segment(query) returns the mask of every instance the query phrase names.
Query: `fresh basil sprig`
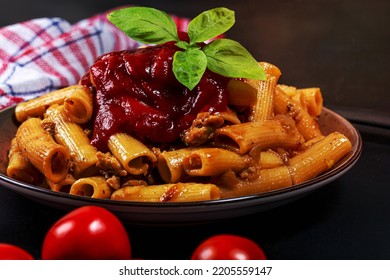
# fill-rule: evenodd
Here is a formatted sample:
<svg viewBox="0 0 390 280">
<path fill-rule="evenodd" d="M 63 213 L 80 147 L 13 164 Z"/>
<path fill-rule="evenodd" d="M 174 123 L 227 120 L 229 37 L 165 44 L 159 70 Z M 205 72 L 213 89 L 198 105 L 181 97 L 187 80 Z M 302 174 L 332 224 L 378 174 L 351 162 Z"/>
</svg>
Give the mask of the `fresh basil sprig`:
<svg viewBox="0 0 390 280">
<path fill-rule="evenodd" d="M 107 15 L 108 20 L 129 36 L 135 40 L 145 44 L 161 44 L 172 41 L 176 42 L 176 46 L 182 49 L 174 54 L 173 63 L 173 71 L 176 79 L 190 90 L 194 89 L 199 82 L 207 68 L 212 71 L 224 76 L 234 78 L 248 78 L 262 80 L 266 78 L 264 71 L 258 63 L 248 51 L 239 43 L 233 40 L 221 38 L 213 40 L 212 39 L 222 34 L 231 28 L 235 22 L 235 12 L 223 7 L 215 8 L 201 13 L 190 21 L 187 32 L 190 40 L 188 42 L 180 40 L 178 34 L 176 25 L 172 18 L 165 12 L 153 8 L 145 7 L 129 7 L 113 11 Z M 200 44 L 209 40 L 213 41 L 203 46 L 204 45 Z"/>
</svg>

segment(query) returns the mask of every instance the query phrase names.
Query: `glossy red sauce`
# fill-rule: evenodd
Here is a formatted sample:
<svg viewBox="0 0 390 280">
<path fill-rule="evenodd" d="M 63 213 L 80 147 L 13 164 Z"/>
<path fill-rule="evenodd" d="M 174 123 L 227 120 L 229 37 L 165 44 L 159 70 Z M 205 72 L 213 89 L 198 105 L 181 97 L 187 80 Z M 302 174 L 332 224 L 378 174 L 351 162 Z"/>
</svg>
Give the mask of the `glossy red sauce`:
<svg viewBox="0 0 390 280">
<path fill-rule="evenodd" d="M 177 140 L 182 132 L 189 127 L 199 112 L 208 111 L 212 113 L 225 111 L 227 104 L 226 86 L 228 79 L 207 70 L 199 84 L 191 92 L 177 81 L 172 71 L 173 54 L 178 48 L 172 43 L 165 44 L 151 47 L 108 53 L 98 58 L 86 76 L 82 79 L 81 83 L 92 87 L 95 95 L 95 106 L 94 127 L 92 139 L 92 144 L 102 151 L 108 150 L 106 144 L 110 136 L 118 132 L 126 132 L 136 137 L 142 141 L 147 141 L 157 143 L 165 143 Z"/>
</svg>

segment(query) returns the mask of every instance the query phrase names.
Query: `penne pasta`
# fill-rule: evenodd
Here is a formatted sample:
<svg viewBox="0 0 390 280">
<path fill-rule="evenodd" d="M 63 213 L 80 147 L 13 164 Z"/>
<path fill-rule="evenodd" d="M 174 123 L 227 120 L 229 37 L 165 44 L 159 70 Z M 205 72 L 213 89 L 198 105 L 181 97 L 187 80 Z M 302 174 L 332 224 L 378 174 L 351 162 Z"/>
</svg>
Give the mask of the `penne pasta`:
<svg viewBox="0 0 390 280">
<path fill-rule="evenodd" d="M 266 75 L 266 80 L 226 77 L 220 80 L 217 75 L 206 76 L 206 80 L 192 90 L 181 91 L 180 87 L 160 89 L 152 82 L 142 79 L 134 85 L 126 81 L 112 80 L 112 76 L 124 78 L 133 71 L 130 61 L 136 52 L 111 53 L 98 59 L 79 84 L 54 91 L 40 97 L 18 104 L 15 110 L 16 119 L 21 123 L 11 144 L 8 156 L 9 161 L 6 172 L 9 177 L 29 183 L 39 184 L 54 191 L 95 198 L 141 202 L 182 202 L 205 201 L 274 191 L 307 181 L 329 170 L 351 150 L 352 145 L 346 136 L 338 132 L 323 136 L 318 123 L 318 118 L 322 112 L 323 100 L 321 91 L 318 87 L 299 88 L 278 83 L 281 73 L 277 66 L 266 62 L 259 62 Z M 107 65 L 111 58 L 123 62 L 123 67 L 113 69 Z M 149 70 L 141 69 L 146 78 Z M 109 71 L 109 75 L 102 72 Z"/>
<path fill-rule="evenodd" d="M 24 157 L 28 159 L 31 164 L 41 172 L 48 179 L 53 182 L 59 182 L 65 178 L 68 172 L 68 164 L 70 157 L 68 149 L 62 145 L 56 143 L 50 134 L 44 130 L 41 124 L 41 120 L 37 118 L 29 118 L 20 125 L 16 133 L 16 138 L 18 146 L 21 147 L 21 152 Z"/>
<path fill-rule="evenodd" d="M 30 117 L 37 117 L 41 118 L 44 114 L 49 106 L 55 104 L 62 104 L 66 103 L 67 112 L 72 120 L 82 119 L 83 123 L 87 122 L 92 116 L 92 95 L 89 89 L 81 85 L 74 85 L 62 89 L 56 90 L 25 102 L 20 103 L 16 105 L 15 112 L 16 119 L 21 123 Z"/>
<path fill-rule="evenodd" d="M 94 175 L 98 172 L 96 165 L 98 160 L 97 154 L 97 150 L 90 142 L 84 131 L 79 124 L 70 121 L 65 117 L 64 105 L 52 105 L 46 112 L 46 119 L 43 121 L 54 122 L 54 137 L 56 142 L 66 147 L 70 151 L 70 155 L 72 162 L 72 167 L 76 178 L 82 177 L 86 177 Z"/>
<path fill-rule="evenodd" d="M 217 176 L 223 174 L 229 170 L 233 170 L 235 172 L 239 172 L 251 166 L 255 165 L 253 158 L 247 155 L 240 155 L 234 152 L 225 149 L 217 148 L 202 148 L 191 152 L 184 158 L 182 163 L 184 170 L 188 175 L 193 176 Z"/>
<path fill-rule="evenodd" d="M 275 168 L 264 169 L 260 170 L 260 175 L 256 179 L 252 180 L 239 179 L 232 172 L 228 172 L 219 178 L 215 183 L 221 185 L 221 191 L 223 197 L 234 197 L 253 194 L 263 193 L 267 192 L 281 189 L 287 187 L 294 185 L 293 184 L 290 172 L 287 166 L 273 167 Z"/>
<path fill-rule="evenodd" d="M 146 146 L 141 142 L 135 138 L 127 134 L 123 133 L 118 133 L 113 135 L 109 138 L 108 145 L 109 149 L 114 156 L 120 161 L 123 166 L 125 170 L 131 174 L 136 175 L 145 174 L 148 170 L 157 160 L 155 154 Z"/>
<path fill-rule="evenodd" d="M 158 157 L 157 166 L 159 173 L 163 180 L 167 183 L 176 183 L 185 178 L 186 174 L 182 165 L 184 158 L 192 152 L 195 148 L 184 148 L 170 151 L 163 151 Z"/>
<path fill-rule="evenodd" d="M 291 116 L 296 122 L 296 127 L 302 136 L 307 140 L 320 136 L 322 134 L 317 122 L 299 103 L 294 100 L 288 95 L 278 86 L 275 88 L 274 103 L 274 110 L 276 114 L 283 114 Z"/>
<path fill-rule="evenodd" d="M 111 196 L 111 190 L 109 186 L 104 177 L 96 176 L 92 177 L 87 177 L 81 178 L 75 181 L 72 185 L 70 189 L 69 193 L 74 195 L 85 196 L 93 198 L 110 198 Z"/>
<path fill-rule="evenodd" d="M 262 169 L 267 169 L 277 167 L 285 165 L 284 164 L 282 157 L 276 152 L 272 150 L 267 150 L 261 152 L 259 164 Z"/>
<path fill-rule="evenodd" d="M 256 104 L 258 92 L 256 88 L 255 87 L 251 85 L 251 82 L 247 82 L 236 79 L 231 79 L 228 84 L 227 88 L 229 104 L 231 105 L 238 106 L 255 106 Z"/>
<path fill-rule="evenodd" d="M 320 90 L 320 88 L 315 87 L 311 88 L 297 89 L 297 93 L 300 97 L 301 102 L 305 107 L 310 115 L 314 117 L 318 117 L 321 114 L 323 106 L 323 99 L 322 94 Z"/>
<path fill-rule="evenodd" d="M 111 199 L 116 200 L 138 201 L 145 202 L 181 202 L 202 201 L 219 199 L 221 196 L 220 189 L 216 185 L 212 184 L 188 183 L 178 183 L 174 184 L 169 184 L 145 186 L 134 186 L 124 187 L 113 192 Z"/>
<path fill-rule="evenodd" d="M 11 145 L 8 155 L 9 160 L 6 171 L 6 175 L 14 179 L 28 183 L 38 183 L 40 178 L 40 174 L 38 170 L 31 164 L 27 158 L 23 156 L 17 142 L 16 138 L 12 138 Z"/>
<path fill-rule="evenodd" d="M 333 167 L 333 165 L 346 155 L 351 149 L 352 145 L 348 138 L 339 132 L 335 132 L 328 135 L 323 139 L 317 142 L 305 151 L 302 153 L 290 159 L 288 165 L 291 175 L 293 183 L 298 184 L 311 179 L 319 175 Z"/>
<path fill-rule="evenodd" d="M 255 184 L 257 185 L 256 189 L 256 193 L 261 193 L 276 190 L 290 186 L 294 185 L 293 184 L 292 179 L 288 167 L 284 166 L 274 167 L 275 168 L 264 169 L 260 171 L 260 175 L 256 181 L 251 182 L 251 184 Z M 245 185 L 242 186 L 245 187 Z"/>
<path fill-rule="evenodd" d="M 55 183 L 49 180 L 46 180 L 49 187 L 52 191 L 59 192 L 69 193 L 71 187 L 76 180 L 72 174 L 70 173 L 67 174 L 67 175 L 62 181 Z"/>
<path fill-rule="evenodd" d="M 274 90 L 281 75 L 280 69 L 274 65 L 266 62 L 260 62 L 259 64 L 262 66 L 266 74 L 266 81 L 258 80 L 246 79 L 245 81 L 252 86 L 257 90 L 257 95 L 256 104 L 252 108 L 249 117 L 249 121 L 256 122 L 272 119 L 273 115 L 273 102 Z"/>
<path fill-rule="evenodd" d="M 244 154 L 248 152 L 256 145 L 262 149 L 277 148 L 275 147 L 291 148 L 298 147 L 302 142 L 302 137 L 295 127 L 284 126 L 281 121 L 275 120 L 267 120 L 269 121 L 255 122 L 250 122 L 222 127 L 216 130 L 214 140 L 216 146 L 236 152 L 240 154 Z"/>
<path fill-rule="evenodd" d="M 224 123 L 235 124 L 241 123 L 241 122 L 236 113 L 228 107 L 226 111 L 218 113 L 217 115 L 223 118 L 224 122 Z"/>
<path fill-rule="evenodd" d="M 90 90 L 86 87 L 82 86 L 77 86 L 71 94 L 65 98 L 64 103 L 64 111 L 68 119 L 73 122 L 79 124 L 84 124 L 91 120 L 93 112 L 93 105 L 92 94 Z"/>
<path fill-rule="evenodd" d="M 297 88 L 296 87 L 283 84 L 277 84 L 277 87 L 281 89 L 281 90 L 291 97 L 295 96 L 297 92 Z"/>
</svg>

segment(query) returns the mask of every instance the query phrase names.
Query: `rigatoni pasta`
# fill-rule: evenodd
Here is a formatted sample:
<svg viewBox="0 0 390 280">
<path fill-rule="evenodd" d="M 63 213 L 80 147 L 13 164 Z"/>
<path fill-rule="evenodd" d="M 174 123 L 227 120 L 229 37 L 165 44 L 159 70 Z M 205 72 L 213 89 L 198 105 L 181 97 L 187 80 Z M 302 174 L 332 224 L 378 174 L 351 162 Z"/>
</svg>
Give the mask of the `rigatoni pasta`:
<svg viewBox="0 0 390 280">
<path fill-rule="evenodd" d="M 174 184 L 168 184 L 145 186 L 140 186 L 124 187 L 115 191 L 112 195 L 112 200 L 125 200 L 129 201 L 152 202 L 186 202 L 208 200 L 215 200 L 221 197 L 220 189 L 215 184 L 190 183 L 178 183 Z"/>
<path fill-rule="evenodd" d="M 48 108 L 45 114 L 44 123 L 53 123 L 54 126 L 53 133 L 56 142 L 66 147 L 69 151 L 72 159 L 74 175 L 76 178 L 95 175 L 98 171 L 96 167 L 96 164 L 98 160 L 96 147 L 92 146 L 84 131 L 80 125 L 69 120 L 64 105 L 59 105 L 55 104 Z"/>
<path fill-rule="evenodd" d="M 69 193 L 71 187 L 76 180 L 72 173 L 68 173 L 64 179 L 56 183 L 51 181 L 47 179 L 46 182 L 49 187 L 52 191 L 59 192 Z"/>
<path fill-rule="evenodd" d="M 109 138 L 108 145 L 111 152 L 121 163 L 126 171 L 133 175 L 145 174 L 148 170 L 157 160 L 155 155 L 148 147 L 138 140 L 131 136 L 125 133 L 118 133 L 113 135 Z"/>
<path fill-rule="evenodd" d="M 344 157 L 347 152 L 351 150 L 352 145 L 348 138 L 338 132 L 334 132 L 317 142 L 305 151 L 289 160 L 288 167 L 294 184 L 299 184 L 317 176 L 333 167 L 334 164 Z"/>
<path fill-rule="evenodd" d="M 16 138 L 12 138 L 11 145 L 8 156 L 9 160 L 8 165 L 6 171 L 6 175 L 17 180 L 22 181 L 29 183 L 39 183 L 40 174 L 38 170 L 33 166 L 27 158 L 23 156 L 17 142 Z"/>
<path fill-rule="evenodd" d="M 183 148 L 170 151 L 164 151 L 158 155 L 157 166 L 160 175 L 164 182 L 169 183 L 176 183 L 185 178 L 187 174 L 186 173 L 183 166 L 183 159 L 197 148 Z"/>
<path fill-rule="evenodd" d="M 239 154 L 244 154 L 249 152 L 254 146 L 258 146 L 263 149 L 276 148 L 276 147 L 291 148 L 297 147 L 303 142 L 302 137 L 295 127 L 290 127 L 282 122 L 278 120 L 265 120 L 267 121 L 251 122 L 247 122 L 240 124 L 225 126 L 220 128 L 215 131 L 215 145 L 219 147 L 233 151 Z"/>
<path fill-rule="evenodd" d="M 295 100 L 284 92 L 281 87 L 277 86 L 274 92 L 274 107 L 275 113 L 280 114 L 290 115 L 295 121 L 295 125 L 298 131 L 299 131 L 306 141 L 321 135 L 322 134 L 319 128 L 318 124 L 316 120 L 307 110 L 307 106 L 302 106 L 300 102 Z"/>
<path fill-rule="evenodd" d="M 71 194 L 91 197 L 92 198 L 110 198 L 112 191 L 105 178 L 101 176 L 94 176 L 90 177 L 81 178 L 77 180 L 71 185 L 69 193 Z"/>
<path fill-rule="evenodd" d="M 34 184 L 41 178 L 44 186 L 53 191 L 94 198 L 146 202 L 172 203 L 211 200 L 274 191 L 307 181 L 327 171 L 351 151 L 352 146 L 350 140 L 338 131 L 325 136 L 318 126 L 318 116 L 322 113 L 323 100 L 321 90 L 315 87 L 306 88 L 277 84 L 282 71 L 272 63 L 260 62 L 268 78 L 264 81 L 245 79 L 231 79 L 227 84 L 227 107 L 221 112 L 199 112 L 191 126 L 182 132 L 180 141 L 160 145 L 138 138 L 136 133 L 126 133 L 119 130 L 108 137 L 106 151 L 98 150 L 91 142 L 91 120 L 95 109 L 91 90 L 87 86 L 77 85 L 52 92 L 36 99 L 19 104 L 16 109 L 16 117 L 21 124 L 11 145 L 7 173 L 12 178 Z M 99 120 L 108 126 L 112 125 L 111 118 Z M 92 85 L 99 81 L 92 80 Z"/>
<path fill-rule="evenodd" d="M 266 81 L 260 80 L 246 79 L 246 82 L 253 86 L 257 91 L 256 103 L 252 108 L 249 116 L 249 120 L 253 122 L 262 121 L 272 119 L 274 114 L 273 107 L 274 90 L 281 75 L 280 69 L 276 66 L 270 63 L 264 62 L 260 62 L 260 64 L 263 68 L 266 74 Z"/>
<path fill-rule="evenodd" d="M 69 150 L 65 147 L 57 143 L 53 138 L 42 126 L 42 119 L 31 117 L 21 124 L 16 133 L 16 140 L 21 152 L 23 156 L 49 180 L 56 183 L 64 179 L 68 172 L 68 166 L 70 155 Z"/>
<path fill-rule="evenodd" d="M 81 85 L 75 85 L 60 89 L 30 100 L 18 104 L 15 109 L 15 114 L 16 118 L 19 122 L 23 122 L 29 117 L 42 117 L 50 105 L 57 104 L 65 104 L 65 108 L 69 113 L 71 120 L 80 123 L 85 123 L 92 117 L 92 93 L 88 88 Z"/>
<path fill-rule="evenodd" d="M 240 155 L 234 152 L 225 149 L 217 148 L 204 148 L 193 151 L 184 157 L 182 164 L 185 172 L 191 176 L 215 176 L 223 174 L 229 170 L 233 170 L 235 172 L 239 172 L 249 167 L 255 165 L 254 160 L 251 156 L 247 155 Z"/>
</svg>

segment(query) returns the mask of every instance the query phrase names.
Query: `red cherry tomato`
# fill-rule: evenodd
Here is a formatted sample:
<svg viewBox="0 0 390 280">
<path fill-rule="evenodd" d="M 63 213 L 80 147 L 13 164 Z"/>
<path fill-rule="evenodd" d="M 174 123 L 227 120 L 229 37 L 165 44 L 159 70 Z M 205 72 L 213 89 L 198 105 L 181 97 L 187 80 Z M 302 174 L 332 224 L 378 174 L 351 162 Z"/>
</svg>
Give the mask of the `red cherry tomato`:
<svg viewBox="0 0 390 280">
<path fill-rule="evenodd" d="M 31 254 L 26 251 L 23 249 L 15 245 L 4 243 L 0 243 L 0 260 L 32 260 L 34 259 Z"/>
<path fill-rule="evenodd" d="M 123 225 L 117 217 L 109 211 L 101 207 L 95 206 L 84 206 L 72 211 L 60 219 L 50 228 L 45 237 L 42 248 L 42 259 L 46 260 L 49 259 L 90 259 L 130 259 L 131 255 L 131 246 L 129 238 Z"/>
<path fill-rule="evenodd" d="M 202 242 L 195 250 L 192 255 L 191 259 L 194 260 L 265 260 L 266 256 L 264 252 L 258 244 L 251 240 L 247 238 L 241 236 L 225 234 L 216 235 L 209 238 Z"/>
</svg>

